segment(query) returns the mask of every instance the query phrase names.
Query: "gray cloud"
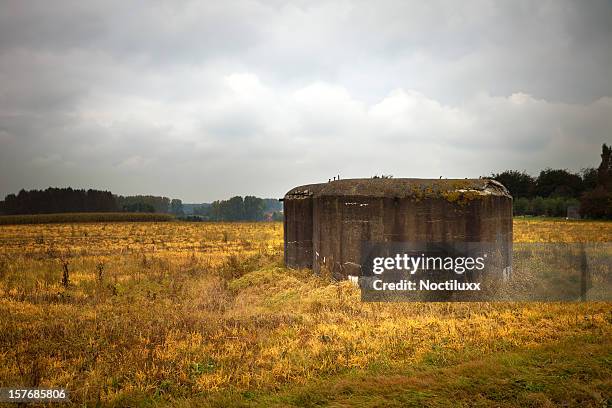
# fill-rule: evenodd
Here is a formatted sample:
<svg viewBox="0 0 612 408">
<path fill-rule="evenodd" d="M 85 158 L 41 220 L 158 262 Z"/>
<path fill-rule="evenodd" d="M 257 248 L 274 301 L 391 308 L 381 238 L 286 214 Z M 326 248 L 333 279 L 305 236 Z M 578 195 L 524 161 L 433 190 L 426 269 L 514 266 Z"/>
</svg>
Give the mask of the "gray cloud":
<svg viewBox="0 0 612 408">
<path fill-rule="evenodd" d="M 0 196 L 24 188 L 43 188 L 50 185 L 106 188 L 121 194 L 140 193 L 165 194 L 192 202 L 240 195 L 278 196 L 297 183 L 324 180 L 336 174 L 359 177 L 382 173 L 419 177 L 470 177 L 510 168 L 535 172 L 547 166 L 576 169 L 597 164 L 600 144 L 612 140 L 612 82 L 608 76 L 612 66 L 612 3 L 606 1 L 474 2 L 384 2 L 188 2 L 39 2 L 5 1 L 0 12 Z"/>
</svg>

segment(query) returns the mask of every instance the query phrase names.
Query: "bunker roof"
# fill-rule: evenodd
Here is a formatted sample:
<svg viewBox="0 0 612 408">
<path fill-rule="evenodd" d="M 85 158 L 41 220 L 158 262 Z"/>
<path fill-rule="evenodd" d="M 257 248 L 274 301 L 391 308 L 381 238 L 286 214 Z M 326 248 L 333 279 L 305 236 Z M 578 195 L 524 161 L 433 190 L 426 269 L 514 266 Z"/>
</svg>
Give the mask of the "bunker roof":
<svg viewBox="0 0 612 408">
<path fill-rule="evenodd" d="M 317 184 L 311 184 L 295 187 L 285 194 L 285 199 L 290 198 L 294 198 L 307 197 L 319 192 L 327 183 L 321 183 Z"/>
<path fill-rule="evenodd" d="M 505 196 L 510 197 L 508 190 L 500 183 L 491 179 L 432 179 L 398 178 L 394 179 L 382 178 L 369 178 L 367 179 L 351 179 L 337 180 L 326 183 L 312 184 L 293 188 L 285 195 L 285 199 L 292 199 L 310 196 L 320 197 L 331 196 L 345 196 L 358 197 L 362 196 L 377 197 L 405 198 L 410 197 L 419 199 L 426 198 L 443 198 L 452 200 L 455 195 L 468 196 L 475 198 L 479 196 Z"/>
</svg>

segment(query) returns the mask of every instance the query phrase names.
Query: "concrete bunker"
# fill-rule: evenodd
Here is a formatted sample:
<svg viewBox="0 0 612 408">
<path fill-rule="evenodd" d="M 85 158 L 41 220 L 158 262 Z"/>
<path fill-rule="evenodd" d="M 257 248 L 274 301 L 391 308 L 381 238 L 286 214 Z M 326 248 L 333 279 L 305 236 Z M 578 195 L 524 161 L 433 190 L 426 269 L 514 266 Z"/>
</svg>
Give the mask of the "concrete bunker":
<svg viewBox="0 0 612 408">
<path fill-rule="evenodd" d="M 285 265 L 294 268 L 311 268 L 318 274 L 324 269 L 329 270 L 335 278 L 342 279 L 351 276 L 360 276 L 362 242 L 487 242 L 492 244 L 501 256 L 505 265 L 511 265 L 512 237 L 512 199 L 506 188 L 501 184 L 491 179 L 396 179 L 374 178 L 370 179 L 348 179 L 297 187 L 289 191 L 284 198 Z"/>
<path fill-rule="evenodd" d="M 313 268 L 313 216 L 314 194 L 320 191 L 324 184 L 313 184 L 294 188 L 287 193 L 284 198 L 284 248 L 285 262 L 286 266 L 294 268 Z"/>
</svg>

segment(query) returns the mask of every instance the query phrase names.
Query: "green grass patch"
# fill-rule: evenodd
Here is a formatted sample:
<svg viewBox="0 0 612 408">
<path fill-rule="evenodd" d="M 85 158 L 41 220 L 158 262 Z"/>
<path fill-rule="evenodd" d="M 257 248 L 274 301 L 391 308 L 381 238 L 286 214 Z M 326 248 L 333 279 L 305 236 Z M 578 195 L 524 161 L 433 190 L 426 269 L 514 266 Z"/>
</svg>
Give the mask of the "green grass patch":
<svg viewBox="0 0 612 408">
<path fill-rule="evenodd" d="M 492 354 L 476 359 L 469 353 L 470 358 L 454 365 L 440 367 L 431 364 L 430 357 L 425 357 L 421 363 L 410 367 L 369 370 L 350 370 L 337 375 L 314 379 L 303 385 L 291 385 L 272 392 L 256 391 L 245 393 L 226 392 L 183 401 L 176 406 L 218 405 L 231 400 L 235 406 L 264 407 L 274 406 L 291 407 L 349 407 L 445 407 L 449 406 L 466 407 L 534 407 L 545 406 L 596 407 L 609 406 L 612 401 L 612 341 L 609 336 L 594 338 L 581 336 L 530 348 Z"/>
</svg>

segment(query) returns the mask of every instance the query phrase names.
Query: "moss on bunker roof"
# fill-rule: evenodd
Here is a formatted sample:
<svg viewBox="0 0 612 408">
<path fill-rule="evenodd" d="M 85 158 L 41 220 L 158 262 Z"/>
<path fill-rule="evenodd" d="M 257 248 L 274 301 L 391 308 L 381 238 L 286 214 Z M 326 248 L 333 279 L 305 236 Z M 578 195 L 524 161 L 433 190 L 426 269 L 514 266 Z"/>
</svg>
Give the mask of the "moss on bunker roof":
<svg viewBox="0 0 612 408">
<path fill-rule="evenodd" d="M 510 196 L 506 188 L 499 182 L 489 179 L 427 179 L 401 178 L 393 179 L 374 178 L 370 179 L 349 179 L 332 181 L 327 183 L 313 184 L 293 188 L 285 195 L 285 199 L 289 199 L 309 196 L 322 197 L 344 196 L 357 197 L 368 197 L 411 198 L 419 199 L 432 198 L 441 198 L 452 201 L 458 195 L 464 198 L 475 199 L 482 196 Z"/>
<path fill-rule="evenodd" d="M 308 196 L 312 196 L 314 194 L 319 192 L 327 183 L 321 183 L 317 184 L 310 184 L 296 187 L 292 189 L 286 193 L 285 198 L 296 198 Z"/>
</svg>

